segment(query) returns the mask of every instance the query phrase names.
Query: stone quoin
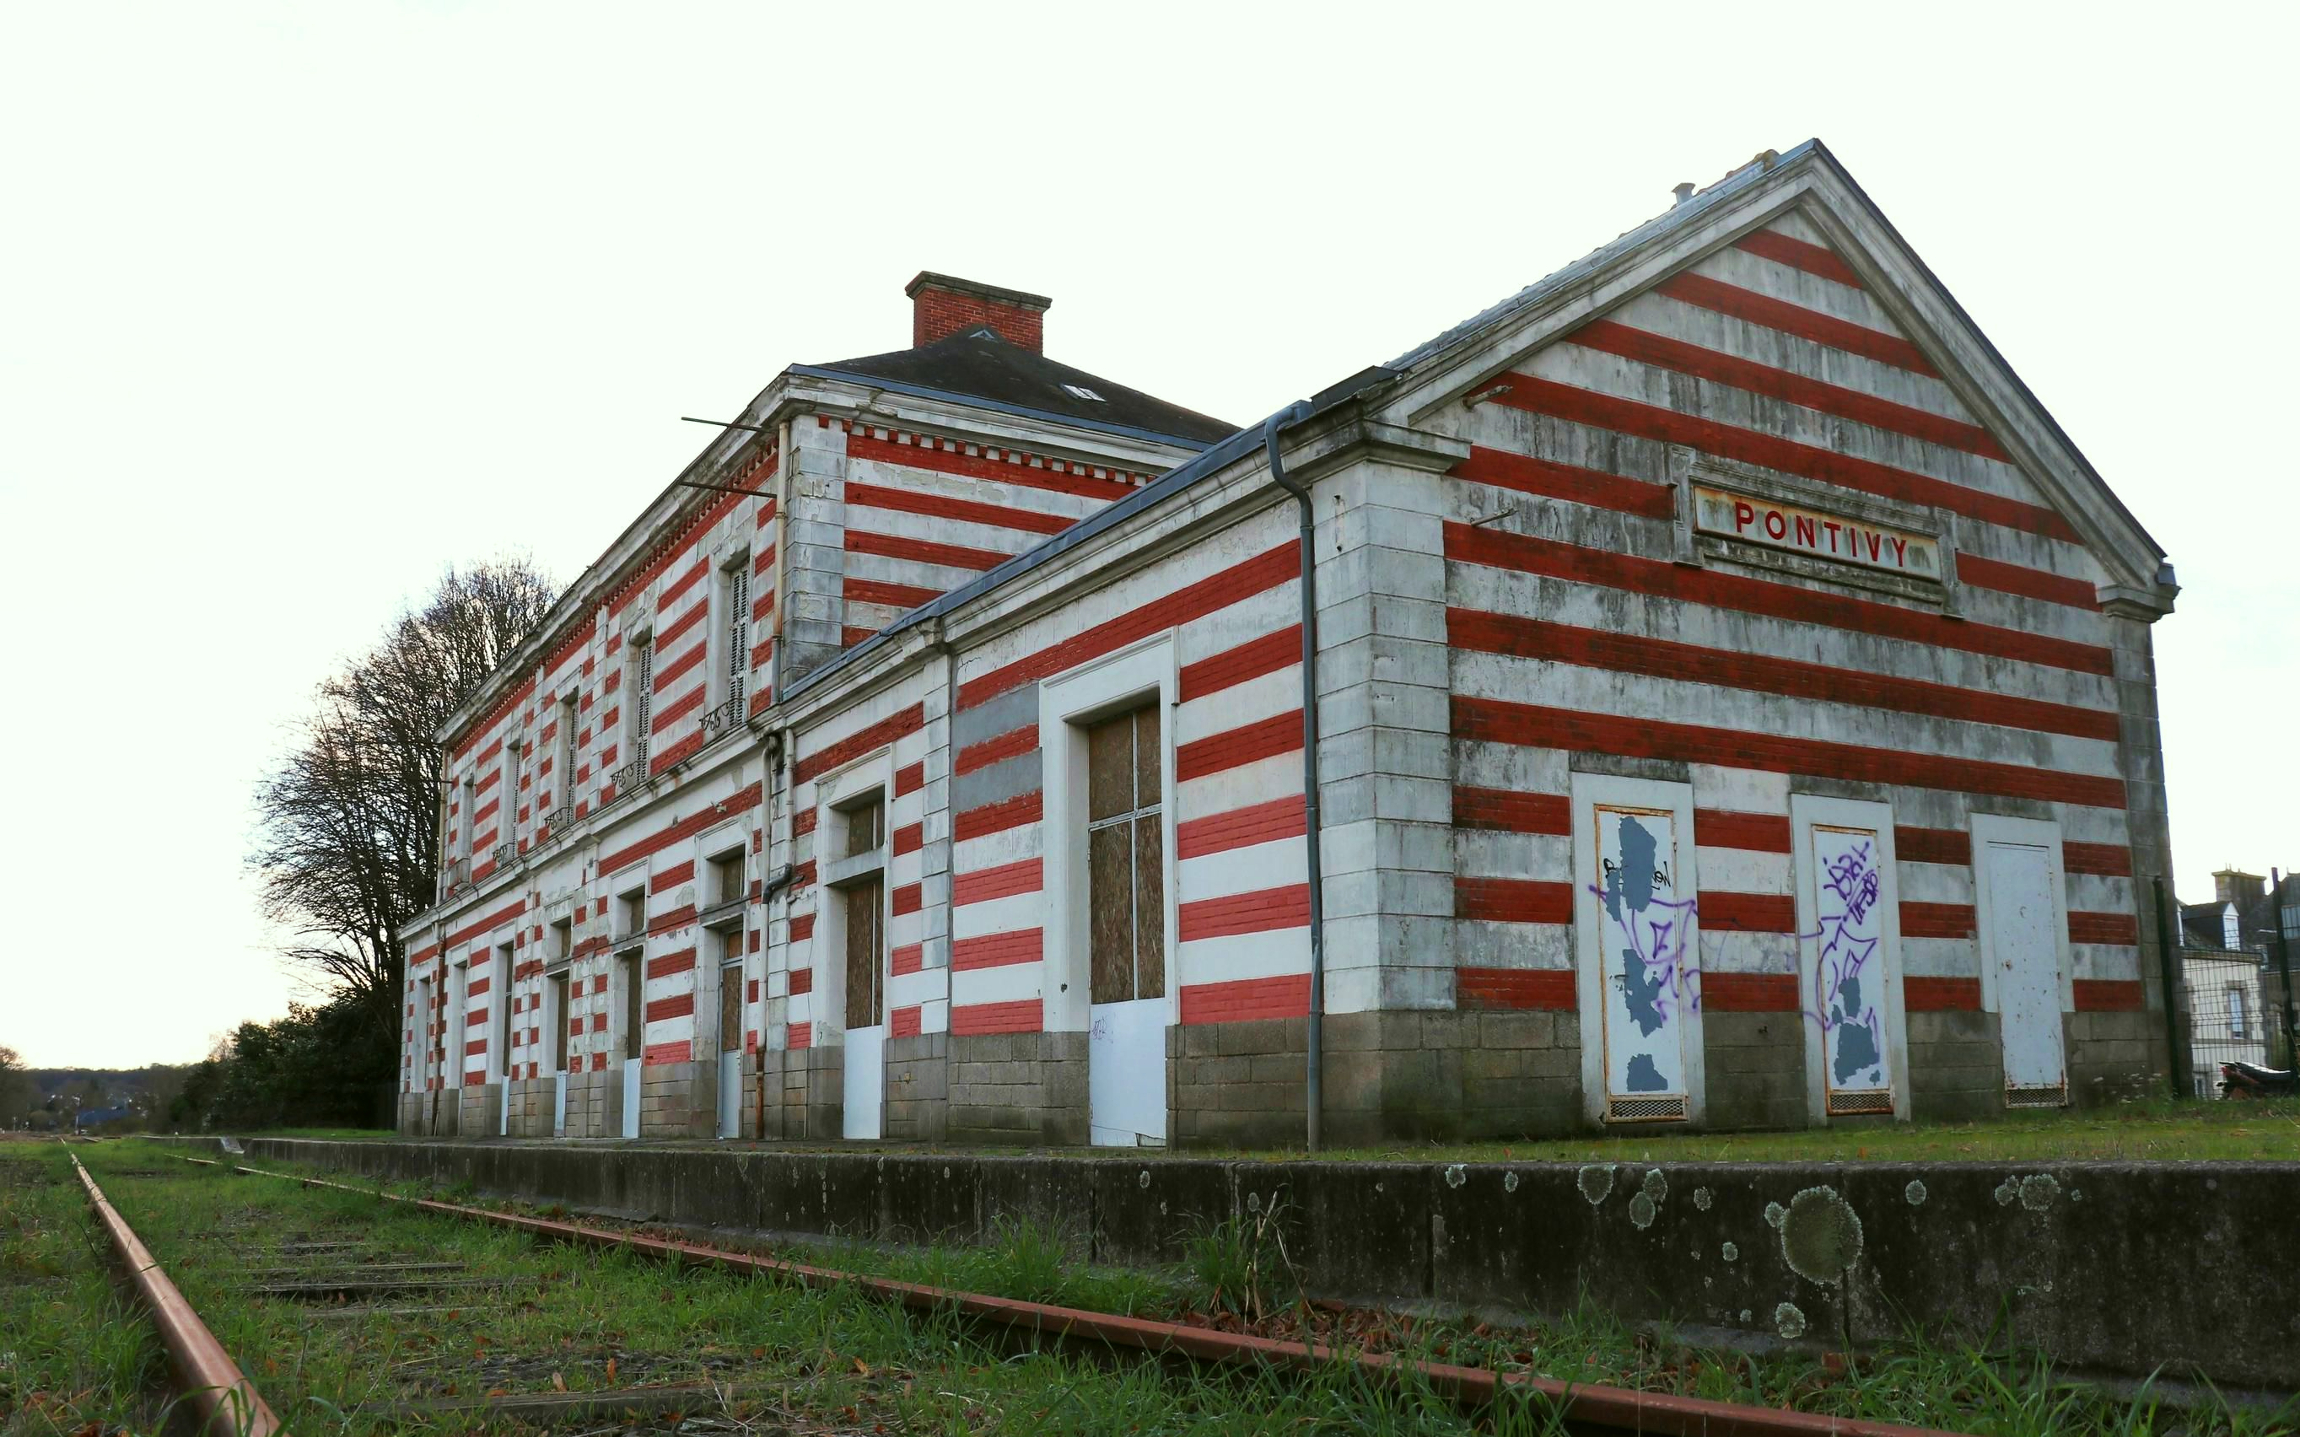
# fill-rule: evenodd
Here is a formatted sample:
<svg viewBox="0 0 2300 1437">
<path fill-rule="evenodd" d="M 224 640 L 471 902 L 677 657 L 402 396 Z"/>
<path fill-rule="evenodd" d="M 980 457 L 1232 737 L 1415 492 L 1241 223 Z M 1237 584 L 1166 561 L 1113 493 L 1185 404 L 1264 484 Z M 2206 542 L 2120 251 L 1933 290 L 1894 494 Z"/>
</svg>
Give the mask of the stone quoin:
<svg viewBox="0 0 2300 1437">
<path fill-rule="evenodd" d="M 2150 633 L 2177 593 L 2166 557 L 1831 154 L 1812 142 L 1758 158 L 1581 260 L 1388 363 L 1361 370 L 1272 422 L 1239 429 L 1047 357 L 1045 297 L 930 273 L 912 281 L 912 348 L 783 371 L 610 546 L 445 729 L 440 901 L 409 927 L 400 1128 L 420 1133 L 1186 1144 L 1299 1142 L 1305 1127 L 1313 862 L 1323 926 L 1323 1128 L 1332 1142 L 1536 1135 L 1632 1124 L 1717 1129 L 1961 1117 L 2119 1097 L 2169 1064 L 2150 879 L 2171 880 Z M 1273 448 L 1314 509 L 1317 827 L 1304 800 L 1302 520 L 1268 463 Z"/>
</svg>

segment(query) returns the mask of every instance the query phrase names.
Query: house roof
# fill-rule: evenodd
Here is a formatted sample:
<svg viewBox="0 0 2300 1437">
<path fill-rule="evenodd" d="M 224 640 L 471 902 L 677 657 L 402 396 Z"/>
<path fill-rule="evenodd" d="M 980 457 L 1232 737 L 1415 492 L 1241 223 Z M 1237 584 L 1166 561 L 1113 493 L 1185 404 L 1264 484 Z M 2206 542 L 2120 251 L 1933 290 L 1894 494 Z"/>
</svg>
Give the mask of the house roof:
<svg viewBox="0 0 2300 1437">
<path fill-rule="evenodd" d="M 2225 915 L 2231 904 L 2228 900 L 2179 905 L 2183 948 L 2192 951 L 2239 951 L 2256 954 L 2272 951 L 2278 922 L 2278 901 L 2276 891 L 2268 890 L 2256 897 L 2235 901 L 2238 909 L 2238 949 L 2230 950 L 2226 942 Z M 2298 898 L 2288 879 L 2286 898 Z"/>
<path fill-rule="evenodd" d="M 1087 427 L 1181 442 L 1199 448 L 1236 433 L 1236 426 L 1050 359 L 1033 350 L 1007 342 L 986 326 L 979 326 L 923 346 L 816 366 L 794 366 L 794 372 L 825 377 L 841 377 L 1000 406 Z"/>
</svg>

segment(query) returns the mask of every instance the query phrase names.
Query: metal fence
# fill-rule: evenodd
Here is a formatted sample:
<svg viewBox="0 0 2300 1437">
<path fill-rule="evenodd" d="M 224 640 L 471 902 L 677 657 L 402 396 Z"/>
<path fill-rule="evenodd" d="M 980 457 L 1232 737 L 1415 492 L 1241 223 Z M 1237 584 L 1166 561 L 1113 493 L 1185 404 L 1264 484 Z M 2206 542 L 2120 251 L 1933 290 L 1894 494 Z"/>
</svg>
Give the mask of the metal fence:
<svg viewBox="0 0 2300 1437">
<path fill-rule="evenodd" d="M 2290 1036 L 2284 1029 L 2280 988 L 2273 967 L 2264 972 L 2258 955 L 2239 951 L 2201 956 L 2193 950 L 2183 956 L 2185 1005 L 2190 1016 L 2190 1080 L 2197 1098 L 2219 1098 L 2220 1064 L 2236 1061 L 2281 1068 L 2291 1062 Z"/>
</svg>

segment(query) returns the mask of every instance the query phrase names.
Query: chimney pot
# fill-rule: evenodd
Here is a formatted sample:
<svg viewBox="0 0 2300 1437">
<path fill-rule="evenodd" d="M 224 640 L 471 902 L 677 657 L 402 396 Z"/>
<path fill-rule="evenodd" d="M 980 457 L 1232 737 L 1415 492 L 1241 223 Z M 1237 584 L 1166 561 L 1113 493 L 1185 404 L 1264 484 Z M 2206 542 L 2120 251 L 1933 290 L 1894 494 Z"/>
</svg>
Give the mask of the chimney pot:
<svg viewBox="0 0 2300 1437">
<path fill-rule="evenodd" d="M 980 327 L 987 327 L 1002 340 L 1035 353 L 1043 353 L 1043 314 L 1052 304 L 1051 298 L 930 272 L 921 272 L 905 288 L 913 303 L 913 347 L 920 347 Z"/>
</svg>

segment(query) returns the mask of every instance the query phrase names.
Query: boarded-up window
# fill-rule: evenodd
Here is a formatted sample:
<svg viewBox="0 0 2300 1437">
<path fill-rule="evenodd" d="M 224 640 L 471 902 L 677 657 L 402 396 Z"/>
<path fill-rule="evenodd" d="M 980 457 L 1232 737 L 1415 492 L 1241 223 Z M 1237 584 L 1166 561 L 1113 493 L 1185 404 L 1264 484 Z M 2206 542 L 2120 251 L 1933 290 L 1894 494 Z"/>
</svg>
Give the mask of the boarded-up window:
<svg viewBox="0 0 2300 1437">
<path fill-rule="evenodd" d="M 710 860 L 710 870 L 712 875 L 710 904 L 714 906 L 735 901 L 744 896 L 744 855 L 739 847 Z"/>
<path fill-rule="evenodd" d="M 1089 725 L 1086 731 L 1088 767 L 1088 844 L 1091 1001 L 1098 1005 L 1166 995 L 1162 820 L 1162 747 L 1159 706 L 1154 703 Z"/>
<path fill-rule="evenodd" d="M 882 845 L 884 834 L 884 801 L 875 794 L 869 800 L 844 810 L 846 841 L 843 858 L 851 858 L 872 852 Z"/>
<path fill-rule="evenodd" d="M 841 891 L 845 919 L 846 1027 L 850 1030 L 877 1026 L 883 1019 L 883 931 L 882 922 L 883 884 L 880 876 L 875 875 L 851 884 Z"/>
<path fill-rule="evenodd" d="M 569 1066 L 569 1026 L 568 977 L 564 972 L 551 977 L 550 1004 L 545 1017 L 553 1029 L 553 1067 L 555 1071 L 566 1071 Z"/>
<path fill-rule="evenodd" d="M 623 1043 L 622 1057 L 635 1061 L 642 1057 L 644 1049 L 644 969 L 638 956 L 622 959 L 624 1000 Z"/>
</svg>

